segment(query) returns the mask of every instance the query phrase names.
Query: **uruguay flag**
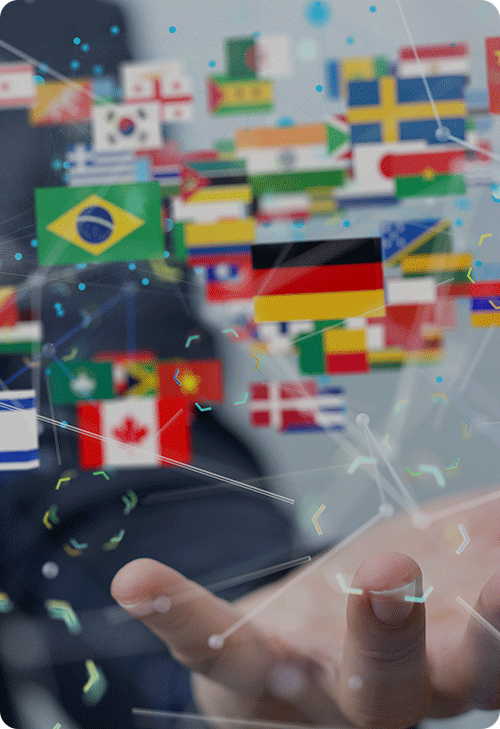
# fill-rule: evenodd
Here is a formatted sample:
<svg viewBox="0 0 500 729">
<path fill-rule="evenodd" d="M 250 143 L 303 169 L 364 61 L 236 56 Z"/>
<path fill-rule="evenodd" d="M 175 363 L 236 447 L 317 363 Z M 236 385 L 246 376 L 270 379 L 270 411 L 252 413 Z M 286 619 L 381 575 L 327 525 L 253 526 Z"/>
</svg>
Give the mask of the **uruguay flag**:
<svg viewBox="0 0 500 729">
<path fill-rule="evenodd" d="M 27 470 L 38 468 L 39 464 L 38 433 L 36 415 L 35 390 L 6 391 L 0 392 L 0 471 Z"/>
</svg>

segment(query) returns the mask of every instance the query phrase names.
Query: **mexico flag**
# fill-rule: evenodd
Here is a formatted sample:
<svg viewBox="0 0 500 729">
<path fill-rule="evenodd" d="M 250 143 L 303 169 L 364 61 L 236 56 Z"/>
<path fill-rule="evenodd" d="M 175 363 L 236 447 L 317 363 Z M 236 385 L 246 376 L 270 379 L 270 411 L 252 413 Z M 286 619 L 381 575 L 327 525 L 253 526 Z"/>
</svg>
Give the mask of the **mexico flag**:
<svg viewBox="0 0 500 729">
<path fill-rule="evenodd" d="M 189 408 L 184 398 L 132 398 L 91 403 L 82 403 L 77 405 L 77 427 L 81 429 L 79 436 L 79 459 L 81 469 L 91 469 L 103 467 L 128 468 L 167 466 L 175 465 L 163 459 L 167 458 L 182 463 L 188 463 L 191 459 L 191 439 L 189 427 Z"/>
</svg>

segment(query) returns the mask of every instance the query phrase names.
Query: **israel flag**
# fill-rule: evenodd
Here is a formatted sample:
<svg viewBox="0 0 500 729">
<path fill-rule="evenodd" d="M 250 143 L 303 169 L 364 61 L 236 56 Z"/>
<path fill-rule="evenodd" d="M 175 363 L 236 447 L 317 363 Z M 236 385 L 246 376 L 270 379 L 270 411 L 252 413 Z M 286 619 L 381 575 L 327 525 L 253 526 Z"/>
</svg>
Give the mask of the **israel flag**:
<svg viewBox="0 0 500 729">
<path fill-rule="evenodd" d="M 0 392 L 0 471 L 27 470 L 39 468 L 38 430 L 37 428 L 35 390 L 23 390 L 13 391 L 5 390 Z"/>
</svg>

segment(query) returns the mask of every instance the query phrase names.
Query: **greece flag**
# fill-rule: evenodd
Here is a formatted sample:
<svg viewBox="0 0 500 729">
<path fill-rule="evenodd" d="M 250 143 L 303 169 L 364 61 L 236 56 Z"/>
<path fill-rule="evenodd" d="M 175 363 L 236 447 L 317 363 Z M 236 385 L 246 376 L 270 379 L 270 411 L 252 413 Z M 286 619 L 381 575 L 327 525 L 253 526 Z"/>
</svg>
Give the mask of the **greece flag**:
<svg viewBox="0 0 500 729">
<path fill-rule="evenodd" d="M 0 391 L 0 471 L 23 470 L 39 468 L 38 432 L 36 414 L 35 390 L 26 390 L 10 391 Z"/>
</svg>

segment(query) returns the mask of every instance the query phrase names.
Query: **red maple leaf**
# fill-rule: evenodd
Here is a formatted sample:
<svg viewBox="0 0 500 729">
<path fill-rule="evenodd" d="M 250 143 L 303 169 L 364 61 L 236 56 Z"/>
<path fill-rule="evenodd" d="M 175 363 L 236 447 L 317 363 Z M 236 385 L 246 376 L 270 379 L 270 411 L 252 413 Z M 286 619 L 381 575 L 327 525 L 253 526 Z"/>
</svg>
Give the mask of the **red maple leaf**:
<svg viewBox="0 0 500 729">
<path fill-rule="evenodd" d="M 113 429 L 112 435 L 119 440 L 125 443 L 138 443 L 146 437 L 149 431 L 149 429 L 145 427 L 140 427 L 138 423 L 131 417 L 125 417 L 121 425 L 117 428 Z"/>
</svg>

